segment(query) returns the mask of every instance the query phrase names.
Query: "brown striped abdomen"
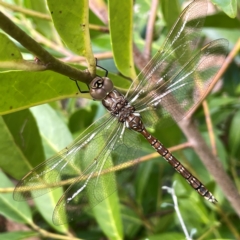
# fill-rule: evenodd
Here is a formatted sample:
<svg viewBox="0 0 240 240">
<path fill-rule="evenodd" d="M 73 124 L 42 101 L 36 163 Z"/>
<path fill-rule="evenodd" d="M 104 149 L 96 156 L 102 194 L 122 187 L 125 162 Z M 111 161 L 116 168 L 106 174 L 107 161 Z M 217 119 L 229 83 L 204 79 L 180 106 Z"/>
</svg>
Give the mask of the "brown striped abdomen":
<svg viewBox="0 0 240 240">
<path fill-rule="evenodd" d="M 149 134 L 147 130 L 144 127 L 140 132 L 157 152 L 173 167 L 176 171 L 180 173 L 193 188 L 202 196 L 209 201 L 213 203 L 216 203 L 217 201 L 209 190 L 195 177 L 168 151 L 168 149 L 163 146 L 163 144 L 159 142 L 156 138 Z"/>
</svg>

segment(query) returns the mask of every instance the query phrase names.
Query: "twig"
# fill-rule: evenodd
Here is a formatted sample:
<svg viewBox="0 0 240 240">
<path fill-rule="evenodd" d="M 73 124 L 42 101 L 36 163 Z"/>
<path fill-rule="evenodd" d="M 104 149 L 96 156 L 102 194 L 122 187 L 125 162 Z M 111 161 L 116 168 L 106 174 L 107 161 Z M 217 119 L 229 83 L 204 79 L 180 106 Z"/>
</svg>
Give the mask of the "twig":
<svg viewBox="0 0 240 240">
<path fill-rule="evenodd" d="M 210 140 L 212 151 L 215 157 L 216 155 L 217 157 L 217 152 L 215 139 L 214 134 L 213 127 L 211 119 L 209 110 L 208 106 L 207 101 L 203 101 L 203 108 L 206 122 L 208 130 Z"/>
<path fill-rule="evenodd" d="M 51 16 L 49 14 L 45 14 L 40 12 L 25 8 L 21 7 L 16 5 L 10 4 L 3 2 L 0 0 L 0 6 L 2 6 L 13 11 L 15 11 L 19 13 L 23 13 L 25 15 L 38 18 L 43 20 L 50 21 L 52 20 Z M 89 27 L 90 29 L 106 33 L 110 32 L 108 28 L 104 26 L 100 26 L 95 24 L 89 24 Z"/>
<path fill-rule="evenodd" d="M 65 57 L 61 59 L 64 62 L 73 63 L 77 63 L 85 61 L 85 58 L 81 56 L 71 56 L 69 57 Z M 98 59 L 109 59 L 113 57 L 113 56 L 112 52 L 104 52 L 102 53 L 98 53 L 94 54 L 94 57 Z"/>
<path fill-rule="evenodd" d="M 231 51 L 226 58 L 222 66 L 219 71 L 216 75 L 214 79 L 213 80 L 205 93 L 203 98 L 202 101 L 198 102 L 195 106 L 192 111 L 193 114 L 197 108 L 202 104 L 202 102 L 206 97 L 213 89 L 216 84 L 225 72 L 228 67 L 240 50 L 240 38 L 239 38 L 233 49 Z"/>
<path fill-rule="evenodd" d="M 51 17 L 49 15 L 45 14 L 29 9 L 20 7 L 16 5 L 10 4 L 7 3 L 0 0 L 0 6 L 2 6 L 11 10 L 25 14 L 30 16 L 35 17 L 46 20 L 51 20 Z"/>
<path fill-rule="evenodd" d="M 102 26 L 94 24 L 89 24 L 89 29 L 99 31 L 105 33 L 109 33 L 109 28 L 105 26 Z"/>
<path fill-rule="evenodd" d="M 150 60 L 151 54 L 151 47 L 153 38 L 154 30 L 154 25 L 157 13 L 158 4 L 158 0 L 152 0 L 151 9 L 150 8 L 149 18 L 146 31 L 146 37 L 145 46 L 144 50 L 143 55 L 147 60 Z"/>
<path fill-rule="evenodd" d="M 119 165 L 106 169 L 105 169 L 100 173 L 96 172 L 92 177 L 100 176 L 108 173 L 122 170 L 127 168 L 132 167 L 136 164 L 151 160 L 154 158 L 160 157 L 158 153 L 153 153 L 145 156 L 141 157 L 137 159 L 131 160 L 123 164 Z M 47 186 L 45 185 L 40 186 L 33 188 L 31 186 L 29 190 L 27 187 L 23 190 L 26 191 L 40 189 L 48 188 L 53 187 L 58 187 L 70 184 L 76 181 L 77 178 L 72 178 L 65 180 L 59 182 L 50 186 L 50 185 Z M 187 143 L 180 144 L 176 146 L 168 148 L 168 150 L 172 152 L 189 147 L 191 147 L 190 143 L 186 142 Z M 9 188 L 0 188 L 0 193 L 7 193 L 15 191 L 13 190 L 15 189 L 11 187 Z M 85 175 L 85 179 L 87 179 L 89 176 L 90 175 Z M 82 181 L 84 178 L 81 178 Z"/>
<path fill-rule="evenodd" d="M 50 54 L 43 48 L 33 39 L 29 36 L 17 26 L 8 18 L 1 12 L 0 13 L 0 28 L 20 43 L 34 55 L 39 58 L 45 67 L 45 70 L 51 70 L 59 73 L 74 79 L 79 80 L 87 84 L 91 81 L 91 77 L 90 73 L 85 71 L 81 71 L 65 64 L 55 58 Z"/>
<path fill-rule="evenodd" d="M 52 239 L 70 240 L 81 240 L 80 238 L 76 238 L 71 235 L 72 236 L 64 236 L 59 234 L 55 234 L 47 231 L 39 227 L 32 222 L 28 224 L 36 231 L 40 233 L 38 234 L 41 234 L 41 236 Z"/>
<path fill-rule="evenodd" d="M 91 10 L 95 13 L 95 15 L 99 17 L 99 19 L 101 19 L 103 23 L 108 24 L 108 13 L 107 8 L 108 10 L 106 3 L 104 1 L 92 0 L 90 1 L 89 2 L 89 6 Z"/>
<path fill-rule="evenodd" d="M 12 61 L 1 61 L 0 68 L 1 69 L 15 70 L 30 71 L 42 71 L 46 70 L 46 66 L 44 65 L 38 64 L 38 63 L 33 61 L 19 60 L 16 60 Z"/>
<path fill-rule="evenodd" d="M 37 31 L 36 31 L 34 26 L 33 26 L 32 22 L 27 19 L 26 19 L 25 15 L 22 15 L 22 19 L 21 17 L 20 20 L 16 19 L 12 20 L 17 24 L 19 22 L 24 25 L 28 30 L 29 28 L 29 32 L 31 32 L 31 37 L 39 43 L 41 43 L 46 46 L 66 56 L 73 56 L 73 53 L 69 50 L 67 49 L 63 46 L 61 41 L 59 41 L 59 36 L 56 34 L 55 33 L 56 38 L 52 41 L 41 34 Z M 58 42 L 58 44 L 55 43 Z"/>
</svg>

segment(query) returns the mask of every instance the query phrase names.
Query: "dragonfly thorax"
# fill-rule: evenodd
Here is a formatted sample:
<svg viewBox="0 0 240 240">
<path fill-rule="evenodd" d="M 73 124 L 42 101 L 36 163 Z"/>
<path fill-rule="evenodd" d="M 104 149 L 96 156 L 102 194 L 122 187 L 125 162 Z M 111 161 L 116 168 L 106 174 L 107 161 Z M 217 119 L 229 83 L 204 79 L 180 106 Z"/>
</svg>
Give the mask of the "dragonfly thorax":
<svg viewBox="0 0 240 240">
<path fill-rule="evenodd" d="M 118 91 L 115 89 L 109 93 L 102 101 L 102 102 L 104 106 L 113 116 L 117 117 L 119 122 L 124 123 L 126 127 L 132 129 L 136 131 L 140 131 L 144 128 L 141 119 L 140 114 L 136 112 L 134 106 L 130 105 L 126 98 Z"/>
<path fill-rule="evenodd" d="M 108 93 L 102 101 L 103 104 L 106 109 L 113 115 L 117 117 L 118 117 L 122 110 L 128 106 L 130 106 L 128 102 L 120 92 L 115 89 L 114 89 L 109 93 Z"/>
</svg>

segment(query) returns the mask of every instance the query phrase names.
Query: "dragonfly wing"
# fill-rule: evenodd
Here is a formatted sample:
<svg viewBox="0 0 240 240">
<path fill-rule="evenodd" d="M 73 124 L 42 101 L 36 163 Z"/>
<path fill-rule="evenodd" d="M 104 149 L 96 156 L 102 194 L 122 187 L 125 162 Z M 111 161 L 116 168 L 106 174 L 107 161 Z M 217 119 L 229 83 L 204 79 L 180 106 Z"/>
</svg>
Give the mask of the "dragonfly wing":
<svg viewBox="0 0 240 240">
<path fill-rule="evenodd" d="M 99 140 L 100 141 L 98 136 L 101 134 L 102 129 L 106 128 L 109 125 L 113 124 L 114 119 L 107 114 L 106 115 L 94 123 L 85 131 L 70 145 L 55 155 L 39 165 L 32 170 L 25 176 L 20 180 L 15 189 L 13 195 L 14 199 L 20 201 L 37 197 L 47 193 L 57 187 L 60 187 L 66 184 L 69 184 L 74 181 L 74 177 L 81 175 L 81 169 L 78 162 L 81 162 L 81 158 L 77 160 L 77 153 L 84 150 L 90 141 L 91 142 L 94 138 L 97 145 Z M 68 181 L 65 179 L 69 179 Z"/>
<path fill-rule="evenodd" d="M 106 130 L 107 129 L 102 129 L 102 136 L 98 136 L 104 140 L 100 141 L 90 150 L 91 146 L 86 145 L 85 152 L 78 154 L 87 154 L 87 159 L 92 159 L 90 164 L 85 167 L 85 171 L 71 184 L 60 199 L 54 211 L 53 218 L 53 224 L 60 225 L 78 218 L 83 211 L 87 211 L 95 206 L 116 191 L 116 175 L 120 174 L 121 178 L 125 180 L 127 175 L 132 172 L 128 162 L 135 159 L 135 165 L 140 154 L 140 152 L 138 148 L 140 143 L 140 137 L 137 133 L 125 128 L 123 124 L 119 124 L 116 119 L 116 122 Z M 118 170 L 117 174 L 113 173 Z M 128 172 L 123 168 L 127 168 Z M 93 145 L 90 142 L 89 145 Z"/>
<path fill-rule="evenodd" d="M 60 199 L 54 211 L 53 218 L 53 222 L 57 225 L 63 224 L 79 216 L 85 208 L 85 203 L 89 201 L 90 209 L 116 191 L 116 181 L 114 171 L 122 168 L 126 168 L 130 171 L 123 170 L 121 174 L 125 180 L 126 174 L 132 170 L 128 165 L 128 161 L 136 159 L 140 154 L 139 148 L 140 142 L 140 135 L 135 132 L 125 128 L 124 124 L 118 122 L 118 119 L 107 114 L 102 118 L 94 123 L 85 131 L 69 146 L 51 158 L 36 167 L 19 182 L 14 191 L 14 199 L 19 201 L 38 197 L 47 193 L 57 187 L 69 186 L 66 191 Z"/>
<path fill-rule="evenodd" d="M 156 122 L 161 122 L 161 125 L 168 124 L 172 121 L 172 116 L 176 116 L 174 120 L 178 121 L 184 117 L 201 98 L 195 93 L 196 87 L 200 84 L 200 80 L 196 80 L 196 75 L 201 72 L 201 66 L 206 66 L 209 60 L 213 65 L 215 60 L 214 56 L 222 55 L 226 56 L 226 40 L 221 40 L 211 43 L 207 48 L 200 51 L 196 48 L 197 43 L 200 38 L 201 31 L 207 11 L 207 0 L 194 1 L 185 8 L 170 32 L 161 50 L 159 50 L 147 65 L 141 72 L 133 83 L 126 95 L 128 100 L 141 114 L 144 120 L 144 124 L 148 127 L 154 127 Z M 205 79 L 201 79 L 201 84 L 203 84 L 202 91 L 205 91 L 209 85 L 210 81 L 219 69 L 223 58 L 221 58 L 221 63 L 217 60 L 214 71 L 207 72 L 203 73 Z M 166 109 L 166 104 L 173 107 Z M 171 115 L 170 111 L 176 109 Z M 176 112 L 177 109 L 181 109 L 181 111 Z M 164 108 L 157 108 L 161 105 Z M 211 54 L 206 53 L 210 50 Z M 172 100 L 169 96 L 173 96 Z M 188 104 L 185 103 L 187 99 Z"/>
<path fill-rule="evenodd" d="M 190 112 L 199 101 L 203 98 L 205 93 L 217 72 L 218 72 L 225 58 L 227 53 L 228 41 L 225 39 L 219 39 L 209 43 L 191 58 L 186 63 L 172 78 L 165 82 L 165 84 L 158 87 L 152 88 L 148 95 L 138 99 L 135 105 L 137 111 L 141 112 L 142 117 L 146 123 L 152 121 L 152 123 L 156 122 L 153 115 L 157 112 L 166 119 L 171 116 L 175 121 L 179 121 Z M 153 114 L 150 114 L 151 110 Z M 152 118 L 150 119 L 149 114 Z"/>
<path fill-rule="evenodd" d="M 126 97 L 133 102 L 136 98 L 142 94 L 144 94 L 153 88 L 160 86 L 173 77 L 191 57 L 193 53 L 200 38 L 201 33 L 201 29 L 204 23 L 205 18 L 207 11 L 207 0 L 198 0 L 191 3 L 184 9 L 175 24 L 170 31 L 163 45 L 160 49 L 141 72 L 132 84 L 127 93 Z M 157 75 L 157 80 L 152 78 Z"/>
</svg>

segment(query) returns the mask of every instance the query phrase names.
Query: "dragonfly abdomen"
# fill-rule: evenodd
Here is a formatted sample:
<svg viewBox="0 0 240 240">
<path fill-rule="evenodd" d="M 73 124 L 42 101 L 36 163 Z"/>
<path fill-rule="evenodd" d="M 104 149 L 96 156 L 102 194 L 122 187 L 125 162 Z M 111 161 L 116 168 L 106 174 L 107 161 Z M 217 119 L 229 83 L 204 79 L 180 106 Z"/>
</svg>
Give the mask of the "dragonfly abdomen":
<svg viewBox="0 0 240 240">
<path fill-rule="evenodd" d="M 190 185 L 202 196 L 209 201 L 213 203 L 216 203 L 217 201 L 210 191 L 195 177 L 171 154 L 168 149 L 164 147 L 162 143 L 157 140 L 154 136 L 150 135 L 146 129 L 144 128 L 142 132 L 141 133 L 156 151 L 174 168 L 177 172 L 181 174 Z"/>
</svg>

